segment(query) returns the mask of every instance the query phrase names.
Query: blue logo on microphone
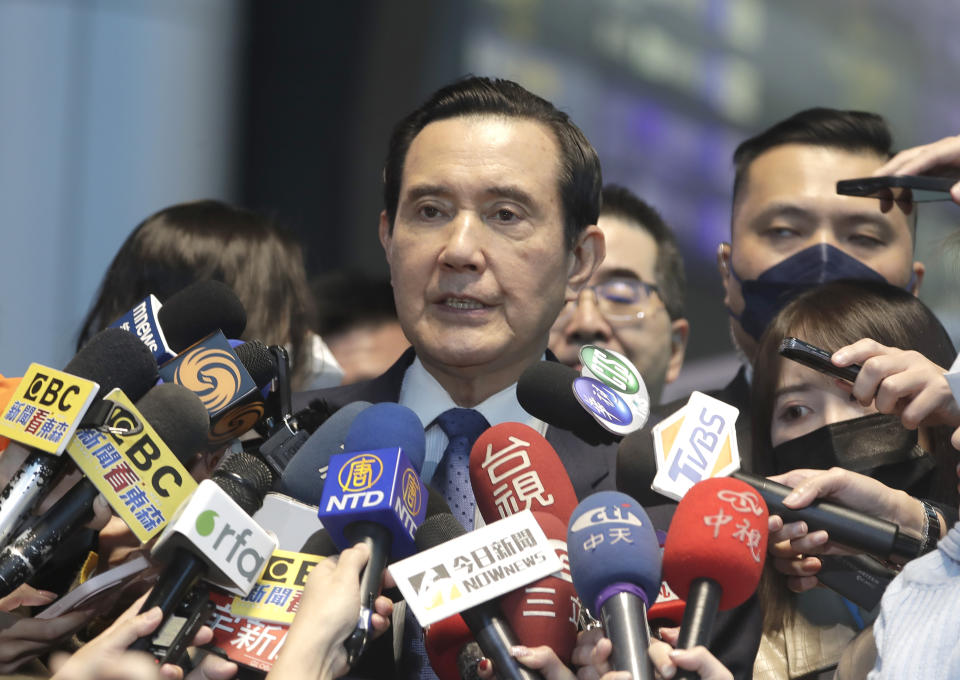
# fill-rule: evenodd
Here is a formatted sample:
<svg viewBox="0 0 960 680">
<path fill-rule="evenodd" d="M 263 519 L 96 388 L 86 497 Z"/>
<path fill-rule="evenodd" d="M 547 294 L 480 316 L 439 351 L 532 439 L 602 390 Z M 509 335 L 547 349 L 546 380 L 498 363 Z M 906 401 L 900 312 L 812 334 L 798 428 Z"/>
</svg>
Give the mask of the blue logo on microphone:
<svg viewBox="0 0 960 680">
<path fill-rule="evenodd" d="M 573 388 L 576 396 L 582 405 L 588 409 L 596 417 L 617 426 L 628 426 L 633 420 L 633 415 L 629 406 L 626 402 L 617 392 L 598 380 L 587 377 L 578 377 L 573 382 Z"/>
</svg>

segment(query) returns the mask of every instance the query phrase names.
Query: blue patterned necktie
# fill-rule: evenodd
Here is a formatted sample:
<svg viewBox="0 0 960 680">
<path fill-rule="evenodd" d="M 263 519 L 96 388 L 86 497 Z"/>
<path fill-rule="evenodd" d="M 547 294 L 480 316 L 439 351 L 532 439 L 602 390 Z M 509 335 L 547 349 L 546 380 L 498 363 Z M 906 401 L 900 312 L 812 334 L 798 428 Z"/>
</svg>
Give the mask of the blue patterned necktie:
<svg viewBox="0 0 960 680">
<path fill-rule="evenodd" d="M 489 428 L 489 423 L 482 414 L 472 409 L 454 408 L 441 413 L 436 421 L 449 440 L 435 477 L 435 485 L 443 494 L 454 514 L 468 532 L 474 529 L 475 500 L 469 475 L 469 459 L 471 448 L 482 432 Z"/>
<path fill-rule="evenodd" d="M 434 477 L 433 484 L 444 496 L 455 516 L 468 531 L 474 529 L 474 514 L 475 500 L 469 475 L 469 457 L 472 446 L 481 433 L 490 427 L 483 415 L 474 409 L 452 408 L 440 414 L 436 422 L 447 436 L 449 441 Z M 423 641 L 423 632 L 408 606 L 406 611 L 404 631 L 404 649 L 405 659 L 403 676 L 412 680 L 435 680 L 437 676 L 429 664 Z"/>
</svg>

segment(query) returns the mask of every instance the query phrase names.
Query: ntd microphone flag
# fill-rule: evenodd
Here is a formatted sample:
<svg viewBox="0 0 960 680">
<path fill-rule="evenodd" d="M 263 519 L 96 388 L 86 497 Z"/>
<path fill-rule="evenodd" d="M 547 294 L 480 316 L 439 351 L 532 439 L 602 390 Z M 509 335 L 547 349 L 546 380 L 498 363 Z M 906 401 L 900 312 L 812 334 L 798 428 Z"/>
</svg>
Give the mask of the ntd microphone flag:
<svg viewBox="0 0 960 680">
<path fill-rule="evenodd" d="M 352 544 L 345 535 L 345 528 L 356 522 L 372 522 L 387 528 L 392 538 L 390 554 L 394 559 L 413 554 L 415 532 L 426 516 L 427 491 L 406 454 L 400 447 L 340 454 L 331 457 L 318 515 L 336 545 L 344 550 Z"/>
</svg>

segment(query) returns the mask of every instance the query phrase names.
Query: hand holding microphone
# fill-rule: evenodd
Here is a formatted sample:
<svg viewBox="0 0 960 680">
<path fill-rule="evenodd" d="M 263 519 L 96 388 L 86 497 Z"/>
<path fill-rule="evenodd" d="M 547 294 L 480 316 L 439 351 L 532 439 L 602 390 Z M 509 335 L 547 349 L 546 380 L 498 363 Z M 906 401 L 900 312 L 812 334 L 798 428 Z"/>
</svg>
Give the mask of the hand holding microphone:
<svg viewBox="0 0 960 680">
<path fill-rule="evenodd" d="M 891 522 L 910 535 L 921 537 L 925 518 L 925 512 L 922 503 L 905 492 L 891 488 L 870 477 L 840 468 L 826 470 L 794 470 L 769 479 L 794 489 L 783 499 L 783 506 L 797 510 L 805 509 L 816 499 L 833 500 L 873 518 Z M 818 582 L 816 575 L 821 567 L 820 560 L 812 555 L 849 554 L 853 551 L 841 543 L 828 531 L 811 525 L 808 521 L 785 521 L 780 515 L 771 513 L 769 525 L 770 533 L 769 552 L 774 558 L 774 567 L 788 577 L 788 587 L 797 592 L 802 592 L 816 586 Z"/>
</svg>

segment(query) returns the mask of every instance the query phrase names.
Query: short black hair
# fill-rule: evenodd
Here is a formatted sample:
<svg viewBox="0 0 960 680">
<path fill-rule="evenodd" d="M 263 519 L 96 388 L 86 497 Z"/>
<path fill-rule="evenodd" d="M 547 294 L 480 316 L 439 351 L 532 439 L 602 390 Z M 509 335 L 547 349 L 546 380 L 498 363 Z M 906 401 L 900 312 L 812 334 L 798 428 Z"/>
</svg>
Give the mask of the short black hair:
<svg viewBox="0 0 960 680">
<path fill-rule="evenodd" d="M 891 130 L 883 116 L 869 112 L 816 107 L 801 111 L 773 125 L 759 134 L 744 141 L 736 149 L 733 156 L 735 175 L 733 191 L 733 201 L 735 205 L 744 187 L 749 167 L 756 158 L 772 148 L 788 144 L 801 144 L 839 149 L 854 152 L 871 152 L 882 158 L 889 158 L 893 155 Z"/>
<path fill-rule="evenodd" d="M 391 286 L 387 278 L 371 276 L 357 269 L 340 269 L 328 272 L 315 278 L 311 285 L 317 310 L 315 331 L 324 338 L 368 324 L 373 325 L 398 320 Z"/>
<path fill-rule="evenodd" d="M 675 320 L 684 316 L 685 290 L 686 285 L 684 264 L 675 235 L 656 209 L 638 197 L 627 188 L 612 183 L 603 187 L 601 214 L 623 218 L 649 233 L 657 244 L 657 254 L 655 264 L 655 282 L 659 289 L 662 300 L 671 319 Z"/>
<path fill-rule="evenodd" d="M 559 195 L 563 206 L 565 243 L 570 249 L 582 231 L 588 226 L 596 223 L 599 214 L 602 179 L 598 155 L 581 130 L 562 112 L 551 103 L 510 80 L 471 76 L 457 81 L 438 90 L 421 106 L 401 120 L 392 131 L 383 173 L 384 187 L 384 204 L 391 230 L 396 217 L 405 158 L 413 140 L 429 123 L 450 118 L 475 115 L 505 116 L 529 119 L 546 125 L 556 138 L 560 151 Z"/>
</svg>

